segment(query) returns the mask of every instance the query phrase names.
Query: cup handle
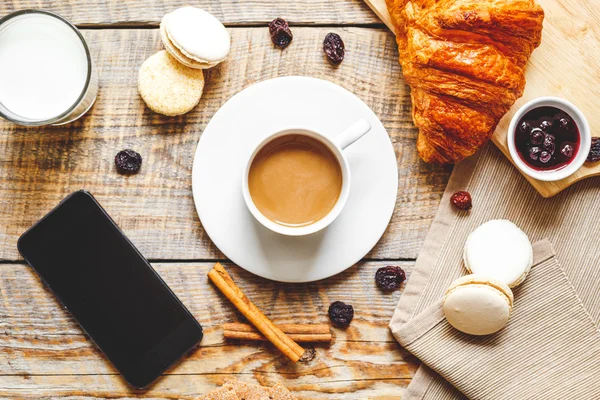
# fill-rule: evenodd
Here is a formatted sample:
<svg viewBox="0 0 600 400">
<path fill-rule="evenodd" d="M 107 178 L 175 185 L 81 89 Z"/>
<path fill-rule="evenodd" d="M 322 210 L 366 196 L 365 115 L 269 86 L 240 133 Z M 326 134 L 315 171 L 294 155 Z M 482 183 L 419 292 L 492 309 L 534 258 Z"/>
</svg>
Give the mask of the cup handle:
<svg viewBox="0 0 600 400">
<path fill-rule="evenodd" d="M 357 121 L 351 126 L 343 132 L 334 138 L 334 142 L 343 150 L 355 142 L 371 130 L 371 125 L 366 119 L 362 118 Z"/>
</svg>

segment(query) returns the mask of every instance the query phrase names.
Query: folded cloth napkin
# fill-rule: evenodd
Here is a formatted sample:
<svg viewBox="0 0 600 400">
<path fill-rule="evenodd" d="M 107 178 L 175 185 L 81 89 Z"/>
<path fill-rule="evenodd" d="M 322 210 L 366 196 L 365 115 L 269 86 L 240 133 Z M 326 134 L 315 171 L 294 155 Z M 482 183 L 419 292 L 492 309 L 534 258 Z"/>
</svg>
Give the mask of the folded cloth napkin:
<svg viewBox="0 0 600 400">
<path fill-rule="evenodd" d="M 491 219 L 505 218 L 511 220 L 524 230 L 533 241 L 548 237 L 552 242 L 565 273 L 597 328 L 600 320 L 600 247 L 597 242 L 600 229 L 600 202 L 599 198 L 600 178 L 587 179 L 549 199 L 543 199 L 520 174 L 517 170 L 494 146 L 488 145 L 475 156 L 463 161 L 455 167 L 424 245 L 398 304 L 390 326 L 393 333 L 397 333 L 399 329 L 438 301 L 453 280 L 467 273 L 462 264 L 462 253 L 464 244 L 469 233 L 481 224 Z M 403 400 L 454 400 L 467 398 L 446 380 L 423 364 L 417 372 L 403 395 Z M 450 195 L 459 190 L 468 190 L 473 198 L 473 209 L 468 212 L 457 211 L 450 205 Z M 520 378 L 520 366 L 524 361 L 524 357 L 517 355 L 505 368 L 515 370 L 516 379 L 523 385 L 538 385 L 537 381 L 527 381 Z M 576 368 L 563 374 L 553 385 L 570 387 L 570 379 L 578 373 L 580 369 Z M 592 391 L 585 399 L 600 398 Z M 563 398 L 583 398 L 567 395 Z M 541 399 L 552 399 L 543 395 Z M 538 379 L 544 379 L 542 374 Z"/>
<path fill-rule="evenodd" d="M 525 282 L 514 290 L 515 300 L 512 314 L 508 325 L 496 334 L 481 336 L 467 335 L 453 328 L 445 319 L 442 309 L 442 299 L 437 301 L 394 332 L 400 344 L 432 368 L 470 399 L 593 399 L 600 398 L 600 334 L 559 264 L 549 241 L 542 241 L 534 244 L 534 265 Z"/>
</svg>

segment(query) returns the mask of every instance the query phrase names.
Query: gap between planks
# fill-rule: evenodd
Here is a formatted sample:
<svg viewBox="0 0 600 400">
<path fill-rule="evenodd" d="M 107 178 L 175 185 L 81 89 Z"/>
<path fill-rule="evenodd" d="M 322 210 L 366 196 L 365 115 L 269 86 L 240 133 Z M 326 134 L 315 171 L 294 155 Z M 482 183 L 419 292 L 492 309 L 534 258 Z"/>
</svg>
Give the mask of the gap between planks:
<svg viewBox="0 0 600 400">
<path fill-rule="evenodd" d="M 249 372 L 223 373 L 216 372 L 212 373 L 164 373 L 160 376 L 229 376 L 233 375 L 238 376 L 245 376 L 243 375 L 252 376 L 259 375 L 268 376 L 273 375 L 277 376 L 282 375 L 287 375 L 283 372 Z M 122 376 L 118 373 L 80 373 L 58 374 L 35 374 L 23 373 L 14 375 L 8 374 L 0 374 L 0 377 L 23 377 L 25 378 L 34 376 L 39 377 L 49 377 L 92 376 Z M 327 381 L 327 383 L 359 382 L 368 381 L 375 381 L 379 382 L 390 381 L 403 381 L 410 382 L 412 378 L 383 377 L 383 378 L 346 379 Z M 286 373 L 288 375 L 292 375 L 297 373 Z M 326 368 L 330 369 L 331 367 Z"/>
<path fill-rule="evenodd" d="M 138 29 L 159 29 L 159 23 L 155 22 L 120 22 L 118 23 L 109 23 L 105 24 L 95 23 L 81 23 L 76 25 L 79 29 L 92 30 L 115 29 L 115 30 Z M 291 28 L 297 27 L 298 28 L 358 28 L 381 29 L 388 29 L 386 25 L 382 23 L 351 23 L 347 24 L 337 23 L 317 23 L 313 24 L 302 22 L 304 23 L 295 23 L 292 21 L 288 21 Z M 268 27 L 268 23 L 251 22 L 253 23 L 224 23 L 224 26 L 230 28 L 253 28 Z"/>
<path fill-rule="evenodd" d="M 225 258 L 219 259 L 212 259 L 148 259 L 150 263 L 214 263 L 220 262 L 221 263 L 233 263 L 230 259 Z M 359 263 L 368 262 L 416 262 L 416 258 L 377 258 L 365 257 L 360 260 Z M 24 263 L 24 261 L 15 261 L 13 262 L 9 261 L 8 263 L 15 264 Z M 0 261 L 0 264 L 5 263 L 5 261 Z M 311 283 L 309 282 L 303 282 L 306 283 Z"/>
<path fill-rule="evenodd" d="M 175 263 L 218 263 L 216 262 L 225 263 L 232 263 L 231 259 L 223 258 L 219 258 L 213 259 L 207 258 L 209 259 L 146 259 L 150 263 L 160 263 L 164 264 Z M 416 262 L 416 258 L 377 258 L 365 257 L 367 258 L 363 258 L 358 262 Z M 2 264 L 11 265 L 26 265 L 26 263 L 23 259 L 15 260 L 6 259 L 4 260 L 0 260 L 0 267 Z M 311 283 L 309 282 L 303 282 L 306 283 Z"/>
</svg>

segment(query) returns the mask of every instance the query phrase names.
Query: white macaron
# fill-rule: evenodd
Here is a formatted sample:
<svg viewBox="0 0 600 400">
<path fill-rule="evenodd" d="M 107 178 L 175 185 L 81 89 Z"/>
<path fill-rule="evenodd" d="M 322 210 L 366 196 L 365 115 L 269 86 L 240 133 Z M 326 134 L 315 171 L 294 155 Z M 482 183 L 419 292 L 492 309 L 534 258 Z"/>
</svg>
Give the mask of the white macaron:
<svg viewBox="0 0 600 400">
<path fill-rule="evenodd" d="M 204 10 L 190 6 L 180 8 L 164 16 L 160 25 L 161 39 L 167 51 L 182 64 L 192 68 L 205 69 L 213 67 L 224 60 L 230 52 L 231 38 L 226 28 L 216 17 Z"/>
<path fill-rule="evenodd" d="M 533 263 L 533 252 L 531 243 L 527 235 L 513 223 L 507 220 L 491 220 L 481 225 L 470 234 L 466 242 L 463 256 L 466 269 L 471 273 L 490 277 L 500 281 L 512 288 L 517 286 L 524 281 Z"/>
<path fill-rule="evenodd" d="M 461 277 L 452 283 L 446 292 L 443 304 L 443 311 L 449 324 L 460 331 L 472 335 L 487 335 L 497 332 L 506 326 L 509 320 L 513 304 L 513 295 L 511 289 L 505 284 L 494 279 L 473 274 Z"/>
</svg>

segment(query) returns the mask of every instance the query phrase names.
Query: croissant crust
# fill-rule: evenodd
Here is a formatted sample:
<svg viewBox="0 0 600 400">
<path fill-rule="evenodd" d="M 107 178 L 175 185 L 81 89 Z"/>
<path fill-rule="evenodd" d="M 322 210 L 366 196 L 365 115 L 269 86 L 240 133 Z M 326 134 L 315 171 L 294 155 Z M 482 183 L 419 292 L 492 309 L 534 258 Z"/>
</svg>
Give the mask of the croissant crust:
<svg viewBox="0 0 600 400">
<path fill-rule="evenodd" d="M 455 163 L 471 155 L 490 138 L 501 118 L 522 94 L 525 86 L 524 68 L 532 52 L 541 42 L 544 13 L 541 7 L 532 0 L 386 0 L 388 9 L 396 28 L 400 59 L 404 77 L 411 90 L 413 120 L 419 130 L 417 149 L 420 156 L 425 162 Z"/>
</svg>

